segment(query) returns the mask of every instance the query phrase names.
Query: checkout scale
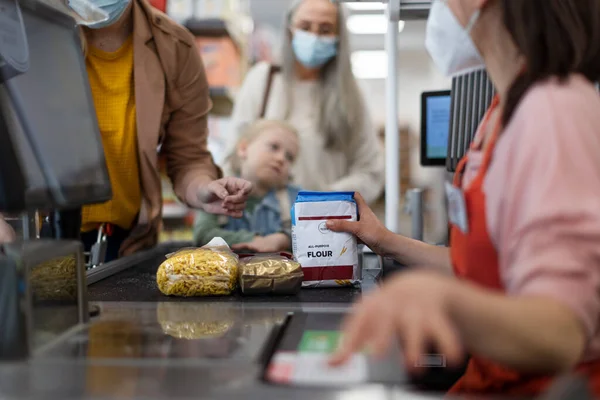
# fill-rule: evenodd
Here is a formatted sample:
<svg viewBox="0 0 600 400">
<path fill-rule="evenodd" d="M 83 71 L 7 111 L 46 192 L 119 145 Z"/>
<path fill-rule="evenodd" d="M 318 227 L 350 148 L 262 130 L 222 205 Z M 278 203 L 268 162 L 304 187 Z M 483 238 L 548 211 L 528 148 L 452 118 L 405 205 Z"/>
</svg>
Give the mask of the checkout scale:
<svg viewBox="0 0 600 400">
<path fill-rule="evenodd" d="M 418 380 L 404 375 L 399 348 L 392 350 L 387 358 L 377 361 L 358 353 L 349 365 L 335 371 L 326 367 L 324 361 L 340 341 L 339 324 L 361 294 L 373 289 L 390 270 L 399 268 L 367 251 L 362 253 L 363 284 L 361 289 L 309 289 L 296 296 L 199 298 L 183 299 L 163 296 L 156 287 L 155 271 L 166 255 L 186 244 L 167 244 L 90 269 L 86 267 L 82 246 L 78 241 L 63 239 L 77 230 L 77 209 L 83 205 L 107 201 L 112 194 L 79 39 L 72 12 L 50 0 L 0 0 L 0 171 L 0 210 L 29 214 L 39 209 L 60 210 L 52 231 L 62 240 L 27 240 L 0 247 L 0 398 L 127 399 L 250 399 L 436 399 L 460 372 L 447 370 L 443 355 L 431 353 L 421 359 L 425 373 Z M 560 380 L 545 399 L 589 399 L 583 383 L 575 379 Z M 412 204 L 423 204 L 416 190 Z M 417 226 L 422 209 L 415 208 Z M 423 227 L 415 226 L 414 235 L 418 236 Z"/>
</svg>

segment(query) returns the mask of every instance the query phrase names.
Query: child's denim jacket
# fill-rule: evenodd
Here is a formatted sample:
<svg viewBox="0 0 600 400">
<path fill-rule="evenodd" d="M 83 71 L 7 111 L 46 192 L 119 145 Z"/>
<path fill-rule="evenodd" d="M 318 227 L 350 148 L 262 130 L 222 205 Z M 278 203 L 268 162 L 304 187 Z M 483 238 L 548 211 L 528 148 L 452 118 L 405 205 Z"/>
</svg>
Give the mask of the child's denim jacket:
<svg viewBox="0 0 600 400">
<path fill-rule="evenodd" d="M 272 191 L 265 196 L 259 204 L 257 204 L 252 213 L 245 210 L 242 218 L 223 217 L 219 219 L 220 224 L 222 228 L 233 231 L 244 230 L 255 232 L 257 235 L 264 236 L 276 233 L 284 233 L 291 237 L 291 208 L 295 201 L 300 189 L 289 184 L 287 187 L 278 191 Z"/>
</svg>

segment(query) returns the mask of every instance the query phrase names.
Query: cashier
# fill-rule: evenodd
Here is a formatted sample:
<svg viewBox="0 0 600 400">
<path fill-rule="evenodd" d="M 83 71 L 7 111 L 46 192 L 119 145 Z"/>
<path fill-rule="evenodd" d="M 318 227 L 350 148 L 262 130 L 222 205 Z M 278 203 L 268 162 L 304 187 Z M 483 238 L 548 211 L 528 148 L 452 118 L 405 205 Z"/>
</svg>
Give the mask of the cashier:
<svg viewBox="0 0 600 400">
<path fill-rule="evenodd" d="M 189 206 L 211 213 L 239 217 L 245 206 L 246 198 L 251 189 L 250 183 L 236 178 L 221 178 L 221 173 L 207 148 L 207 116 L 210 109 L 209 88 L 201 59 L 195 47 L 194 37 L 185 29 L 151 7 L 147 0 L 90 0 L 108 14 L 108 20 L 82 28 L 86 57 L 86 64 L 113 190 L 113 199 L 107 203 L 84 207 L 82 213 L 82 239 L 88 249 L 96 241 L 98 228 L 104 226 L 109 234 L 107 261 L 156 244 L 161 223 L 162 194 L 158 163 L 159 150 L 166 160 L 166 169 L 178 198 Z"/>
<path fill-rule="evenodd" d="M 361 222 L 331 221 L 330 229 L 354 233 L 378 253 L 395 258 L 399 263 L 415 268 L 388 281 L 379 291 L 363 300 L 345 323 L 345 340 L 331 364 L 344 363 L 352 353 L 366 347 L 382 355 L 393 340 L 402 344 L 407 367 L 414 372 L 431 344 L 450 362 L 460 362 L 464 352 L 471 355 L 465 375 L 452 388 L 451 393 L 529 395 L 543 391 L 557 374 L 573 370 L 588 377 L 596 396 L 600 396 L 600 100 L 593 83 L 600 79 L 600 3 L 596 0 L 434 0 L 427 27 L 426 45 L 435 63 L 449 76 L 486 67 L 498 94 L 482 123 L 467 156 L 460 162 L 453 184 L 447 187 L 451 225 L 450 249 L 435 247 L 393 234 L 380 224 L 359 195 Z"/>
</svg>

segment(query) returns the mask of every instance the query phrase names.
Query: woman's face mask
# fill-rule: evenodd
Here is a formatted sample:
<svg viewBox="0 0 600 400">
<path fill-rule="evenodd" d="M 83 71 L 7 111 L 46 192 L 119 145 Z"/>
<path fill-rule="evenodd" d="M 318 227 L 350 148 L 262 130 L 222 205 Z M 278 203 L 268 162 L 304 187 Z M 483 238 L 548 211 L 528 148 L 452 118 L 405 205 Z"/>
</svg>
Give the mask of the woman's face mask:
<svg viewBox="0 0 600 400">
<path fill-rule="evenodd" d="M 99 29 L 107 27 L 113 24 L 119 20 L 129 5 L 132 0 L 89 0 L 92 4 L 108 14 L 108 19 L 104 21 L 89 25 L 88 27 L 92 29 Z"/>
<path fill-rule="evenodd" d="M 470 35 L 472 29 L 480 15 L 480 10 L 477 10 L 470 19 L 466 27 L 463 27 L 447 4 L 447 0 L 434 0 L 430 12 L 427 24 L 426 41 L 426 47 L 433 60 L 442 73 L 450 77 L 475 71 L 485 69 L 485 64 Z"/>
<path fill-rule="evenodd" d="M 335 36 L 321 36 L 305 31 L 299 29 L 293 32 L 292 45 L 297 60 L 307 68 L 312 69 L 321 67 L 334 57 L 336 56 L 338 40 Z"/>
</svg>

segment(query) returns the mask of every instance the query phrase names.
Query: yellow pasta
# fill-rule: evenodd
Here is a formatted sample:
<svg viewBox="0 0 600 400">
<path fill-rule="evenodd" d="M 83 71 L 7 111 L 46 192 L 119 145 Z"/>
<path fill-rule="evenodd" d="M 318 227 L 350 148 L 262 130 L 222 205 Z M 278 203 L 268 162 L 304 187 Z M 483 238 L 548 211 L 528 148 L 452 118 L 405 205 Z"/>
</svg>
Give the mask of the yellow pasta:
<svg viewBox="0 0 600 400">
<path fill-rule="evenodd" d="M 186 297 L 197 296 L 228 295 L 236 288 L 238 267 L 238 257 L 226 249 L 214 248 L 184 249 L 170 256 L 159 266 L 156 277 L 159 290 L 166 295 L 182 296 Z"/>
<path fill-rule="evenodd" d="M 33 267 L 30 273 L 30 277 L 31 287 L 34 299 L 40 301 L 68 301 L 77 299 L 77 264 L 74 256 L 65 256 L 46 261 Z"/>
<path fill-rule="evenodd" d="M 337 285 L 346 287 L 347 286 L 352 286 L 352 281 L 348 280 L 335 280 L 335 282 Z"/>
<path fill-rule="evenodd" d="M 157 318 L 162 328 L 164 333 L 173 337 L 183 339 L 202 339 L 223 337 L 235 324 L 235 314 L 232 308 L 214 304 L 170 302 L 159 303 L 157 309 Z"/>
</svg>

